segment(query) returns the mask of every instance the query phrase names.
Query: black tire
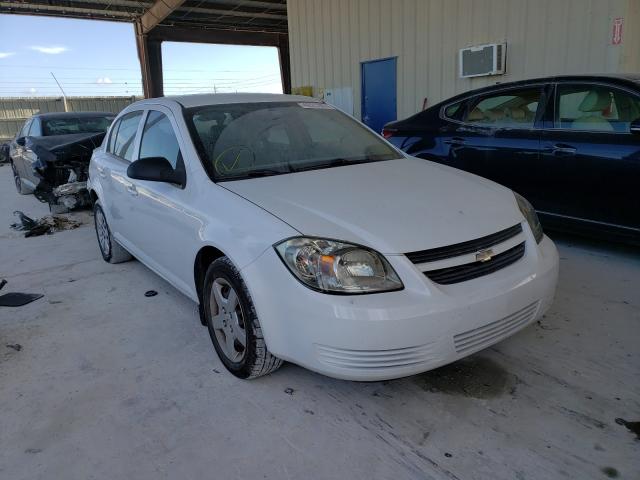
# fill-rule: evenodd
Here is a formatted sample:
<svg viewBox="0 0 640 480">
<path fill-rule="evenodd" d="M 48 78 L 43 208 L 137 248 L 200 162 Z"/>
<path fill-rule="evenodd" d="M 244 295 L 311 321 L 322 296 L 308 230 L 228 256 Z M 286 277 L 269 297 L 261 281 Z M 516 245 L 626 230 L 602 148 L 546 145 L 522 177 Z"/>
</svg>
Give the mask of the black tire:
<svg viewBox="0 0 640 480">
<path fill-rule="evenodd" d="M 94 225 L 98 242 L 98 245 L 103 258 L 106 262 L 114 264 L 125 262 L 130 260 L 133 258 L 129 252 L 113 239 L 110 228 L 109 228 L 103 211 L 99 201 L 94 202 Z M 101 239 L 101 232 L 105 236 L 103 242 Z M 103 220 L 105 224 L 101 224 Z"/>
<path fill-rule="evenodd" d="M 251 379 L 272 373 L 282 365 L 283 361 L 270 353 L 265 343 L 258 317 L 248 289 L 238 270 L 227 257 L 221 257 L 213 262 L 208 268 L 204 281 L 202 303 L 204 315 L 209 333 L 215 349 L 220 359 L 229 372 L 239 378 L 246 379 Z M 246 340 L 242 356 L 237 362 L 230 359 L 219 342 L 213 322 L 212 305 L 212 291 L 214 283 L 219 278 L 231 286 L 237 295 Z"/>
<path fill-rule="evenodd" d="M 14 184 L 18 193 L 22 195 L 27 195 L 33 193 L 32 190 L 25 186 L 12 159 L 10 163 L 12 169 L 14 180 Z"/>
</svg>

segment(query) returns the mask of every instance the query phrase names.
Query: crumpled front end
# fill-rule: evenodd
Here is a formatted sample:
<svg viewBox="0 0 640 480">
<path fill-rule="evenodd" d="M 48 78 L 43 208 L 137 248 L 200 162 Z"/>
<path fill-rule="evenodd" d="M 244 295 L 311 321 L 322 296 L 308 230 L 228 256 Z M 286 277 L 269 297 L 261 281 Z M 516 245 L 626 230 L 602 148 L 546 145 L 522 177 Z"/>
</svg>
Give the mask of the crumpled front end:
<svg viewBox="0 0 640 480">
<path fill-rule="evenodd" d="M 48 203 L 53 211 L 67 210 L 90 205 L 91 199 L 86 187 L 87 183 L 89 163 L 93 150 L 101 144 L 106 133 L 86 133 L 43 137 L 26 137 L 25 146 L 33 152 L 34 160 L 31 165 L 35 177 L 40 180 L 36 187 L 34 194 L 40 201 Z"/>
</svg>

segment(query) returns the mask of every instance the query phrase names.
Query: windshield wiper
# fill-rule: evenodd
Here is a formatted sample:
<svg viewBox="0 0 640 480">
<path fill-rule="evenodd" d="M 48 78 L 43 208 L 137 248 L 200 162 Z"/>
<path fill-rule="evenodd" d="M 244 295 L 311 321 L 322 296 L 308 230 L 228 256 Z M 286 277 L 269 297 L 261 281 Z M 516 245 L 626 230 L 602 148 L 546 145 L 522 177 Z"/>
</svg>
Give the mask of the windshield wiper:
<svg viewBox="0 0 640 480">
<path fill-rule="evenodd" d="M 292 171 L 296 172 L 326 168 L 330 168 L 332 167 L 350 165 L 356 163 L 360 163 L 356 160 L 348 160 L 344 158 L 336 158 L 325 162 L 319 163 L 302 166 L 298 166 L 292 167 Z"/>
<path fill-rule="evenodd" d="M 232 180 L 250 178 L 256 178 L 283 174 L 290 173 L 290 171 L 283 170 L 269 169 L 257 169 L 255 170 L 251 170 L 239 175 L 223 177 L 222 180 Z"/>
</svg>

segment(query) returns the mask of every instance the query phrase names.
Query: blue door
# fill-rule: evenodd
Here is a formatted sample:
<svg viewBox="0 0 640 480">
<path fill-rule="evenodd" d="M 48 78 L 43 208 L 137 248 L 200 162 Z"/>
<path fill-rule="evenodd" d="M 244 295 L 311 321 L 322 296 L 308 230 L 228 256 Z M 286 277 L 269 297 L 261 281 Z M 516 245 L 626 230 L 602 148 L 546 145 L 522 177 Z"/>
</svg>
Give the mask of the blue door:
<svg viewBox="0 0 640 480">
<path fill-rule="evenodd" d="M 362 121 L 368 126 L 378 133 L 380 133 L 384 125 L 389 122 L 396 120 L 397 116 L 396 99 L 396 57 L 384 59 L 362 62 L 361 66 L 362 88 Z"/>
</svg>

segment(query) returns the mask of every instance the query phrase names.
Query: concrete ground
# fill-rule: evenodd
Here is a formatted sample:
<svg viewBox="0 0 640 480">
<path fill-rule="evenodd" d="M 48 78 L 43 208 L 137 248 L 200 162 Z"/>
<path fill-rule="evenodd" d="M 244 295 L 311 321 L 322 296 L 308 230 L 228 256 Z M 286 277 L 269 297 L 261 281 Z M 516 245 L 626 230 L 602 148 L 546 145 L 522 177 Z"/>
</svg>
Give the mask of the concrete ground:
<svg viewBox="0 0 640 480">
<path fill-rule="evenodd" d="M 34 198 L 15 194 L 8 165 L 0 168 L 0 277 L 10 281 L 3 291 L 41 292 L 45 297 L 21 308 L 0 307 L 0 479 L 311 479 L 556 479 L 640 478 L 640 441 L 615 418 L 640 421 L 640 252 L 567 238 L 557 240 L 561 256 L 560 282 L 555 304 L 543 320 L 509 339 L 462 362 L 421 375 L 389 382 L 357 383 L 330 379 L 289 364 L 271 376 L 248 382 L 237 379 L 224 371 L 198 318 L 195 305 L 137 261 L 109 266 L 99 256 L 90 215 L 77 215 L 87 223 L 76 230 L 28 239 L 9 229 L 14 209 L 38 217 L 48 210 Z M 143 296 L 150 288 L 160 292 L 153 298 Z"/>
</svg>

